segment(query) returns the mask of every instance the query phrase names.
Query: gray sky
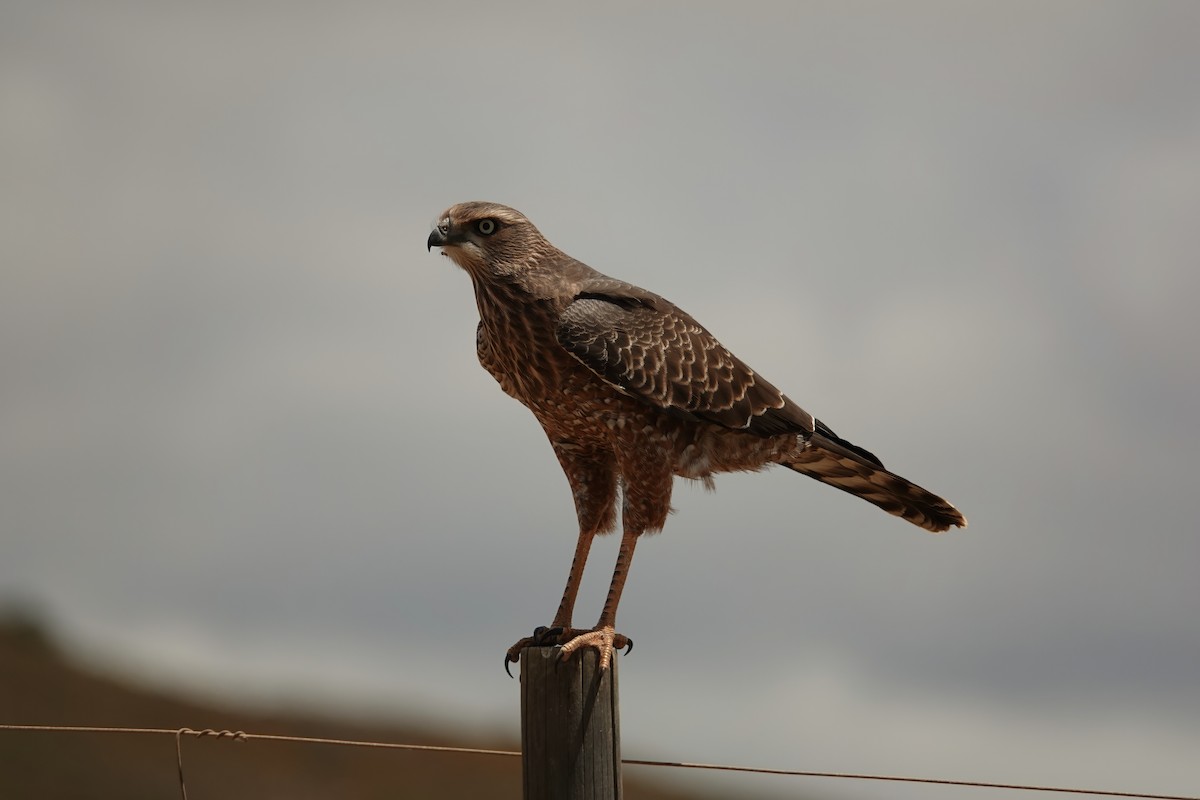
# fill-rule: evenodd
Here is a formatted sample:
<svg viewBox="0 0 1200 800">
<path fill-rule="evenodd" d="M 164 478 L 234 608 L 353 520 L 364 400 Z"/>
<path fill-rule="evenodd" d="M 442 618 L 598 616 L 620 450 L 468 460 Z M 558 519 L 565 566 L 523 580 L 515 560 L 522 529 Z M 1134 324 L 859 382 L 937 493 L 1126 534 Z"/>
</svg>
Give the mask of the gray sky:
<svg viewBox="0 0 1200 800">
<path fill-rule="evenodd" d="M 1195 299 L 1200 290 L 1200 4 L 1067 2 L 609 4 L 604 11 L 546 3 L 272 4 L 4 3 L 0 26 L 0 596 L 32 600 L 96 656 L 154 678 L 259 703 L 293 699 L 367 711 L 412 710 L 486 730 L 516 730 L 518 689 L 500 670 L 503 649 L 554 613 L 574 547 L 574 516 L 565 481 L 531 414 L 503 395 L 474 359 L 475 308 L 467 277 L 423 247 L 431 220 L 452 202 L 486 198 L 521 208 L 556 245 L 600 270 L 669 296 L 808 410 L 906 476 L 952 499 L 971 519 L 970 529 L 934 538 L 857 500 L 785 471 L 719 478 L 716 496 L 681 483 L 666 531 L 640 545 L 617 625 L 638 643 L 622 666 L 622 721 L 626 755 L 1182 793 L 1200 784 L 1200 652 L 1195 415 L 1200 399 Z M 739 778 L 730 787 L 867 798 L 934 796 L 890 787 Z M 617 542 L 609 537 L 594 550 L 576 622 L 589 625 L 600 610 Z"/>
</svg>

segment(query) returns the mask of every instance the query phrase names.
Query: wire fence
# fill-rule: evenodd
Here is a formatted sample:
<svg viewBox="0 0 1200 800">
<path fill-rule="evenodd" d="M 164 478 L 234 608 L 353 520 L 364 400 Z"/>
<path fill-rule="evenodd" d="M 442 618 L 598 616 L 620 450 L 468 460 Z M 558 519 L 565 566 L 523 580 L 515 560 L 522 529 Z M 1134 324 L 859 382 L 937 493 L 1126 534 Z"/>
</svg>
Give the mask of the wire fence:
<svg viewBox="0 0 1200 800">
<path fill-rule="evenodd" d="M 0 731 L 36 733 L 42 732 L 117 735 L 150 735 L 171 736 L 175 738 L 179 784 L 182 800 L 187 800 L 182 741 L 185 736 L 223 738 L 237 742 L 260 741 L 400 750 L 479 756 L 520 757 L 519 751 L 294 736 L 211 729 L 71 726 L 0 724 Z M 917 784 L 1082 795 L 1101 797 L 1134 798 L 1141 800 L 1200 800 L 1200 795 L 1175 795 L 1068 787 L 856 773 L 833 772 L 640 759 L 622 759 L 621 764 L 627 765 L 734 772 L 768 775 Z"/>
</svg>

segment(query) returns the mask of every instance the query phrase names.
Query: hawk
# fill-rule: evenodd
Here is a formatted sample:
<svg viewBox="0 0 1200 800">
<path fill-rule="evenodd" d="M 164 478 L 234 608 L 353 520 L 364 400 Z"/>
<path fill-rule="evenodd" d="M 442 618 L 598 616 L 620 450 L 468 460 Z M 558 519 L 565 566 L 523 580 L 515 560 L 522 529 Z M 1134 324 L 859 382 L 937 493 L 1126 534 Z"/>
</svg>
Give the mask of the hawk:
<svg viewBox="0 0 1200 800">
<path fill-rule="evenodd" d="M 571 488 L 579 525 L 578 541 L 565 590 L 551 625 L 516 643 L 505 655 L 506 670 L 527 644 L 560 644 L 562 659 L 584 647 L 598 648 L 600 669 L 608 668 L 614 648 L 632 648 L 632 641 L 615 630 L 617 610 L 639 536 L 661 530 L 668 514 L 674 477 L 698 479 L 711 487 L 713 474 L 780 465 L 854 495 L 932 532 L 967 526 L 964 516 L 949 502 L 887 470 L 874 454 L 844 439 L 741 361 L 692 317 L 661 296 L 600 273 L 553 246 L 525 216 L 512 208 L 488 202 L 465 202 L 445 210 L 427 239 L 427 249 L 438 247 L 471 278 L 479 314 L 476 341 L 479 361 L 505 392 L 529 408 L 541 424 Z M 618 495 L 623 532 L 608 594 L 595 628 L 572 628 L 576 597 L 593 538 L 615 528 Z"/>
</svg>

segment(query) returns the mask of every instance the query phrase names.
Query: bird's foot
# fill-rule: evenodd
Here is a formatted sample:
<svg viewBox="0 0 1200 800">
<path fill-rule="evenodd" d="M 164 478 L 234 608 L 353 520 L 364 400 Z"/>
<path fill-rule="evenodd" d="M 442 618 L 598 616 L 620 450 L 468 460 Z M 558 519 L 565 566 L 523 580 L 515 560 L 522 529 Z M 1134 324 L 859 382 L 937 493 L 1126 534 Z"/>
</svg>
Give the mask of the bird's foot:
<svg viewBox="0 0 1200 800">
<path fill-rule="evenodd" d="M 581 632 L 562 645 L 560 649 L 560 658 L 565 661 L 570 658 L 571 654 L 585 647 L 595 647 L 599 653 L 599 668 L 602 672 L 609 667 L 614 649 L 625 649 L 626 654 L 632 651 L 633 641 L 625 636 L 616 632 L 612 626 L 601 626 L 587 631 Z"/>
<path fill-rule="evenodd" d="M 535 629 L 532 636 L 523 638 L 510 647 L 506 653 L 504 665 L 506 671 L 511 677 L 510 664 L 519 662 L 520 652 L 527 647 L 549 647 L 558 645 L 559 643 L 589 632 L 589 629 L 577 629 L 566 626 L 540 626 Z"/>
</svg>

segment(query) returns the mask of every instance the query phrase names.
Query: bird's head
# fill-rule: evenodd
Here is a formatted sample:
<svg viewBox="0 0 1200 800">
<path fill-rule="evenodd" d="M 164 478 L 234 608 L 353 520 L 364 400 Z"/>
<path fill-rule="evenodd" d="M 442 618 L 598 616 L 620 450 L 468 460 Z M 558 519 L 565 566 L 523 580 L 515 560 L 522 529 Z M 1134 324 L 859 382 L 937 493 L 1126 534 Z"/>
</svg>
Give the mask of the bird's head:
<svg viewBox="0 0 1200 800">
<path fill-rule="evenodd" d="M 534 225 L 522 214 L 514 209 L 495 203 L 473 201 L 453 205 L 440 216 L 427 240 L 428 250 L 437 246 L 458 265 L 473 275 L 480 276 L 511 272 L 519 269 L 549 245 Z"/>
</svg>

